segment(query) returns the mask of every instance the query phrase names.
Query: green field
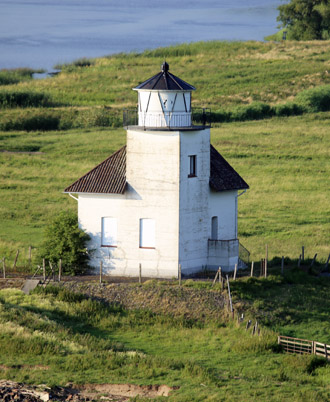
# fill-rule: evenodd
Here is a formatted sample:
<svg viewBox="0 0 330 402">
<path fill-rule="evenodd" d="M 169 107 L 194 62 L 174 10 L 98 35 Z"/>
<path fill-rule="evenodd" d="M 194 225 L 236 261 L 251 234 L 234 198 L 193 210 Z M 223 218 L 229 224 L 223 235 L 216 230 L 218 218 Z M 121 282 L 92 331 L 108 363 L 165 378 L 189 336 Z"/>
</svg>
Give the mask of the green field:
<svg viewBox="0 0 330 402">
<path fill-rule="evenodd" d="M 0 126 L 6 130 L 0 132 L 0 223 L 0 258 L 4 255 L 11 265 L 18 247 L 21 251 L 19 265 L 25 265 L 29 245 L 38 249 L 46 223 L 61 210 L 76 209 L 76 202 L 62 193 L 64 188 L 120 147 L 125 143 L 125 132 L 121 126 L 121 108 L 135 106 L 137 102 L 136 92 L 130 89 L 158 71 L 165 57 L 169 63 L 171 71 L 196 86 L 197 90 L 193 95 L 193 106 L 209 106 L 219 117 L 231 112 L 234 119 L 250 120 L 255 115 L 251 111 L 263 104 L 257 120 L 215 124 L 211 132 L 213 144 L 250 185 L 250 190 L 239 199 L 239 237 L 255 261 L 264 256 L 265 243 L 269 245 L 270 258 L 283 255 L 295 259 L 299 257 L 301 246 L 305 246 L 307 258 L 318 254 L 318 261 L 324 262 L 329 254 L 329 189 L 330 53 L 329 41 L 269 43 L 249 42 L 214 42 L 186 44 L 135 54 L 122 54 L 91 60 L 84 59 L 62 67 L 62 72 L 57 76 L 43 80 L 29 80 L 29 70 L 3 71 L 0 86 Z M 279 111 L 292 116 L 269 117 Z M 284 111 L 277 105 L 288 105 Z M 318 113 L 310 113 L 314 110 L 325 110 Z M 306 95 L 306 90 L 316 91 Z"/>
<path fill-rule="evenodd" d="M 268 43 L 248 42 L 216 42 L 188 44 L 134 54 L 123 54 L 91 60 L 84 59 L 63 67 L 59 76 L 38 81 L 31 80 L 31 70 L 0 71 L 0 166 L 0 259 L 6 256 L 7 268 L 12 265 L 17 249 L 21 249 L 17 268 L 27 270 L 28 247 L 32 246 L 35 257 L 46 226 L 52 217 L 64 210 L 77 210 L 76 201 L 62 193 L 65 187 L 125 144 L 125 131 L 121 126 L 121 108 L 135 106 L 138 98 L 131 88 L 158 72 L 165 57 L 172 71 L 196 87 L 192 106 L 208 106 L 220 116 L 231 113 L 233 122 L 214 123 L 211 132 L 212 143 L 251 187 L 239 200 L 239 239 L 251 253 L 251 260 L 258 261 L 265 256 L 265 244 L 269 250 L 269 278 L 243 278 L 231 283 L 235 312 L 245 314 L 244 323 L 233 322 L 227 311 L 203 302 L 211 292 L 220 293 L 219 284 L 212 288 L 210 282 L 185 281 L 180 289 L 174 281 L 149 281 L 142 286 L 135 284 L 120 285 L 132 288 L 144 308 L 130 309 L 117 305 L 107 304 L 58 288 L 38 289 L 28 297 L 18 290 L 0 289 L 0 377 L 33 384 L 64 385 L 68 383 L 127 383 L 143 385 L 160 384 L 176 387 L 169 398 L 158 399 L 172 401 L 328 401 L 330 397 L 330 369 L 325 360 L 311 356 L 295 356 L 282 354 L 276 344 L 278 334 L 330 343 L 329 302 L 329 278 L 316 276 L 320 268 L 310 270 L 310 275 L 294 267 L 304 245 L 306 260 L 318 253 L 317 261 L 323 264 L 329 255 L 330 211 L 329 195 L 330 150 L 330 73 L 330 41 Z M 260 337 L 245 330 L 247 319 L 258 320 L 261 327 Z M 287 256 L 284 276 L 280 274 L 278 256 Z M 262 111 L 253 121 L 252 109 L 261 107 L 254 102 L 263 102 Z M 110 285 L 97 286 L 96 298 Z M 200 306 L 189 312 L 189 298 Z M 286 105 L 288 111 L 279 116 L 280 105 Z M 167 300 L 177 297 L 174 310 Z M 79 290 L 86 291 L 86 283 Z M 146 289 L 152 289 L 152 298 Z"/>
<path fill-rule="evenodd" d="M 292 42 L 271 43 L 255 42 L 219 42 L 215 41 L 180 45 L 148 51 L 141 54 L 121 54 L 68 65 L 62 67 L 62 73 L 55 77 L 44 80 L 37 80 L 4 87 L 6 91 L 15 90 L 43 92 L 51 95 L 54 102 L 65 105 L 80 106 L 106 105 L 120 110 L 124 107 L 137 105 L 137 95 L 131 89 L 148 78 L 160 71 L 160 67 L 165 57 L 169 64 L 171 72 L 195 86 L 198 90 L 194 93 L 193 106 L 208 106 L 216 109 L 250 103 L 256 101 L 275 103 L 292 100 L 294 96 L 303 90 L 330 83 L 330 41 Z"/>
<path fill-rule="evenodd" d="M 277 348 L 276 324 L 282 325 L 281 332 L 290 331 L 290 326 L 305 327 L 304 335 L 311 337 L 317 334 L 324 342 L 328 340 L 329 328 L 326 320 L 329 303 L 325 296 L 329 291 L 330 282 L 309 278 L 300 272 L 295 276 L 291 273 L 284 278 L 274 276 L 266 280 L 256 279 L 232 283 L 235 307 L 239 307 L 239 298 L 244 296 L 246 318 L 242 324 L 232 321 L 225 311 L 219 310 L 217 319 L 204 319 L 190 319 L 178 311 L 166 314 L 158 314 L 145 310 L 127 310 L 88 299 L 64 290 L 49 287 L 46 292 L 41 289 L 28 297 L 18 290 L 8 289 L 0 290 L 0 377 L 32 384 L 64 385 L 69 382 L 77 384 L 92 383 L 130 383 L 142 385 L 163 384 L 178 388 L 167 398 L 160 397 L 156 400 L 181 401 L 300 401 L 328 401 L 330 396 L 330 368 L 323 359 L 310 356 L 285 355 Z M 253 336 L 251 328 L 245 331 L 246 319 L 267 310 L 266 305 L 274 302 L 274 295 L 277 307 L 268 318 L 268 326 L 262 325 L 260 336 Z M 177 285 L 163 283 L 144 284 L 140 290 L 141 295 L 146 286 L 152 285 L 165 300 L 170 294 L 170 288 Z M 220 292 L 218 287 L 211 289 L 209 285 L 203 288 L 205 292 Z M 183 296 L 187 286 L 201 286 L 188 281 L 181 292 Z M 275 297 L 284 293 L 291 287 L 286 298 Z M 307 289 L 310 300 L 301 296 Z M 316 327 L 325 334 L 315 333 Z M 299 301 L 301 309 L 296 308 Z"/>
<path fill-rule="evenodd" d="M 318 259 L 324 262 L 329 252 L 330 213 L 329 194 L 329 155 L 330 143 L 329 134 L 330 112 L 239 123 L 228 123 L 212 129 L 212 142 L 223 155 L 250 185 L 250 190 L 239 199 L 239 236 L 243 244 L 250 250 L 252 259 L 259 260 L 264 254 L 265 243 L 269 245 L 269 258 L 283 255 L 295 259 L 301 251 L 301 245 L 305 246 L 307 258 L 318 252 Z M 0 202 L 1 236 L 0 245 L 0 256 L 5 255 L 9 261 L 13 261 L 17 248 L 21 249 L 21 263 L 26 256 L 29 245 L 36 247 L 40 244 L 45 226 L 51 217 L 64 209 L 76 209 L 76 201 L 61 192 L 65 187 L 100 162 L 125 143 L 125 131 L 121 129 L 103 129 L 40 132 L 14 132 L 0 133 L 1 148 L 7 152 L 0 152 L 1 197 Z"/>
</svg>

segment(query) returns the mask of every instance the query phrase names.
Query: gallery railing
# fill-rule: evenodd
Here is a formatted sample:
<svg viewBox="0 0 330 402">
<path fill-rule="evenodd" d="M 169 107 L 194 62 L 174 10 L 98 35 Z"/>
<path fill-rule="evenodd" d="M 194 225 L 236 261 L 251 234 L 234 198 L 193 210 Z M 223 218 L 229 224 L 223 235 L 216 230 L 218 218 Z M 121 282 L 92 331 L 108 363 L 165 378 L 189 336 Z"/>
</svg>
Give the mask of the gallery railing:
<svg viewBox="0 0 330 402">
<path fill-rule="evenodd" d="M 206 128 L 211 127 L 211 109 L 207 108 L 192 108 L 191 113 L 169 112 L 158 112 L 154 113 L 150 112 L 140 112 L 136 109 L 123 109 L 123 126 L 127 128 L 129 126 L 139 126 L 143 128 L 154 128 L 165 129 L 181 128 L 185 129 L 200 128 Z"/>
</svg>

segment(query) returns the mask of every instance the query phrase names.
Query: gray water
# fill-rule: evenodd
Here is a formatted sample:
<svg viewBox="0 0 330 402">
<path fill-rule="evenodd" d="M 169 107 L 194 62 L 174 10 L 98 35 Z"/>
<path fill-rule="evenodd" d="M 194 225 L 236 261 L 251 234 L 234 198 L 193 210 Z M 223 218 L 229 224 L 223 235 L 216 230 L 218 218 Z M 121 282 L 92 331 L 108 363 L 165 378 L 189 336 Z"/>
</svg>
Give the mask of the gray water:
<svg viewBox="0 0 330 402">
<path fill-rule="evenodd" d="M 28 67 L 50 69 L 57 63 L 69 62 L 82 57 L 97 57 L 120 52 L 141 51 L 167 45 L 204 40 L 260 40 L 276 31 L 277 6 L 285 0 L 217 0 L 153 0 L 16 0 L 0 0 L 0 68 Z"/>
</svg>

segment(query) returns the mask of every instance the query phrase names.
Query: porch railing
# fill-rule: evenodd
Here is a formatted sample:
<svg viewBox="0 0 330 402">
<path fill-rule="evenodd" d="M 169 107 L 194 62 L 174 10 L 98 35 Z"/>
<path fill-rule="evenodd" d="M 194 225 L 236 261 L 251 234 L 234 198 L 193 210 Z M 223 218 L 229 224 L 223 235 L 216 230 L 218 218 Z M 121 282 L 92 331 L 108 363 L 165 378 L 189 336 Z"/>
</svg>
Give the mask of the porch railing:
<svg viewBox="0 0 330 402">
<path fill-rule="evenodd" d="M 250 257 L 250 253 L 239 241 L 239 259 L 245 263 L 245 264 L 249 264 Z"/>
</svg>

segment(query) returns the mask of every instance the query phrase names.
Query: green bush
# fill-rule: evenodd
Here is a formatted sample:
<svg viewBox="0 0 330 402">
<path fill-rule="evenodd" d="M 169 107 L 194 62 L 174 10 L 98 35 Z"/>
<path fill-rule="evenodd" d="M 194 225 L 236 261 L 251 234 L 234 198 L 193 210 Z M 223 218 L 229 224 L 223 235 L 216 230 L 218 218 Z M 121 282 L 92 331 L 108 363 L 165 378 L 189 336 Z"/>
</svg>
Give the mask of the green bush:
<svg viewBox="0 0 330 402">
<path fill-rule="evenodd" d="M 18 114 L 15 118 L 9 117 L 2 118 L 0 122 L 0 130 L 5 131 L 19 130 L 20 131 L 36 131 L 38 130 L 43 131 L 52 130 L 56 130 L 60 128 L 60 115 L 49 112 L 38 111 L 38 113 Z"/>
<path fill-rule="evenodd" d="M 49 95 L 41 92 L 21 91 L 14 91 L 4 90 L 0 92 L 0 108 L 10 108 L 23 107 L 21 108 L 30 107 L 46 107 L 55 106 L 51 99 Z"/>
<path fill-rule="evenodd" d="M 222 109 L 214 111 L 211 112 L 211 121 L 214 122 L 229 122 L 231 119 L 231 113 L 230 111 L 226 111 Z"/>
<path fill-rule="evenodd" d="M 239 106 L 233 109 L 231 116 L 231 120 L 234 121 L 257 120 L 273 116 L 273 110 L 270 105 L 264 103 L 256 102 L 246 106 Z"/>
<path fill-rule="evenodd" d="M 95 65 L 95 59 L 93 59 L 84 57 L 76 60 L 71 63 L 56 64 L 54 67 L 55 69 L 59 70 L 74 71 L 72 70 L 76 67 L 89 67 L 93 65 Z"/>
<path fill-rule="evenodd" d="M 38 131 L 61 130 L 67 130 L 75 128 L 98 127 L 118 127 L 122 126 L 122 119 L 118 112 L 104 108 L 94 108 L 83 110 L 79 110 L 72 108 L 67 108 L 62 110 L 45 108 L 35 109 L 8 109 L 0 113 L 0 131 L 7 131 L 17 130 L 22 131 Z"/>
<path fill-rule="evenodd" d="M 312 112 L 312 113 L 316 112 L 329 111 L 330 109 L 330 85 L 324 85 L 326 86 L 321 86 L 300 92 L 296 97 L 296 102 L 303 108 L 305 112 Z"/>
<path fill-rule="evenodd" d="M 48 261 L 54 264 L 58 264 L 59 260 L 62 259 L 62 273 L 71 275 L 84 273 L 88 267 L 88 255 L 86 246 L 86 242 L 91 238 L 84 231 L 78 228 L 77 219 L 76 214 L 70 211 L 61 212 L 61 213 L 52 220 L 45 231 L 45 237 L 40 249 L 39 254 L 40 259 L 44 258 Z"/>
<path fill-rule="evenodd" d="M 274 113 L 277 116 L 292 116 L 299 115 L 303 114 L 304 110 L 303 107 L 293 102 L 289 102 L 284 104 L 279 104 L 273 107 Z"/>
<path fill-rule="evenodd" d="M 19 83 L 19 82 L 31 80 L 34 73 L 38 73 L 45 72 L 42 70 L 35 70 L 27 68 L 19 68 L 15 69 L 4 69 L 0 70 L 0 85 L 9 85 Z"/>
</svg>

